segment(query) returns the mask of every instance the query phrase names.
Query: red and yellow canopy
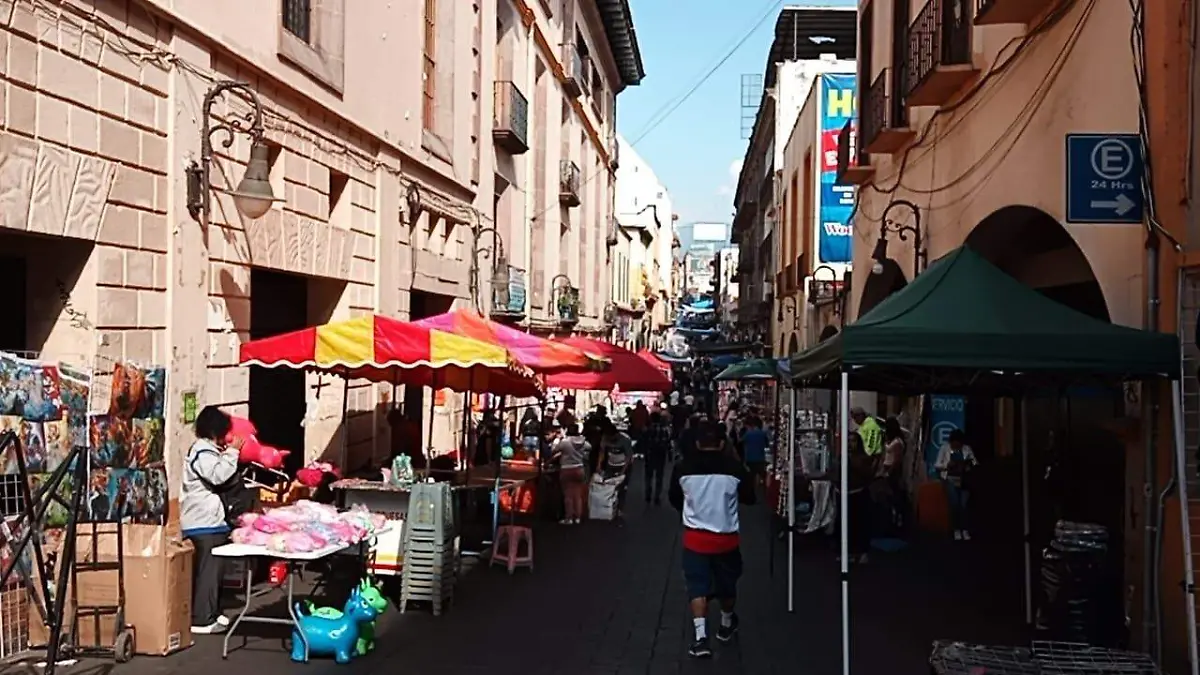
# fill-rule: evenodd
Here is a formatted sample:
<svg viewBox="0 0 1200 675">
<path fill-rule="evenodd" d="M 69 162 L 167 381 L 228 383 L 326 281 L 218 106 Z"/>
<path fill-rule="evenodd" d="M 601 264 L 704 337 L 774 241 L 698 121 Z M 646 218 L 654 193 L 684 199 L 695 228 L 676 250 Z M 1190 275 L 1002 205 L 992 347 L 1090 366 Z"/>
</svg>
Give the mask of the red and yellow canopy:
<svg viewBox="0 0 1200 675">
<path fill-rule="evenodd" d="M 508 350 L 512 357 L 538 374 L 573 372 L 604 371 L 608 365 L 606 360 L 591 355 L 571 345 L 541 338 L 490 320 L 471 310 L 457 309 L 446 313 L 420 320 L 416 324 L 438 330 L 448 331 L 502 347 Z"/>
<path fill-rule="evenodd" d="M 541 395 L 541 388 L 532 371 L 518 363 L 503 347 L 467 337 L 377 315 L 348 319 L 245 343 L 240 347 L 240 362 L 244 365 L 320 370 L 349 378 L 397 384 L 410 384 L 463 391 L 469 390 L 522 397 Z"/>
</svg>

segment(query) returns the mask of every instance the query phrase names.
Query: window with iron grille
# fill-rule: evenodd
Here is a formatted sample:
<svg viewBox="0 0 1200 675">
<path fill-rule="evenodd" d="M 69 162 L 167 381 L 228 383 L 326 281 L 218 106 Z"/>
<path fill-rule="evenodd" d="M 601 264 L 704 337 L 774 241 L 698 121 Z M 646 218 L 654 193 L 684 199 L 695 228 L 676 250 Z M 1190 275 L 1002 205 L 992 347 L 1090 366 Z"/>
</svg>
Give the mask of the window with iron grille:
<svg viewBox="0 0 1200 675">
<path fill-rule="evenodd" d="M 311 0 L 283 0 L 283 9 L 282 22 L 285 29 L 306 43 L 311 42 Z"/>
<path fill-rule="evenodd" d="M 425 0 L 424 35 L 423 70 L 422 76 L 423 84 L 422 88 L 423 92 L 422 122 L 424 130 L 433 131 L 435 127 L 436 65 L 436 38 L 437 0 Z"/>
</svg>

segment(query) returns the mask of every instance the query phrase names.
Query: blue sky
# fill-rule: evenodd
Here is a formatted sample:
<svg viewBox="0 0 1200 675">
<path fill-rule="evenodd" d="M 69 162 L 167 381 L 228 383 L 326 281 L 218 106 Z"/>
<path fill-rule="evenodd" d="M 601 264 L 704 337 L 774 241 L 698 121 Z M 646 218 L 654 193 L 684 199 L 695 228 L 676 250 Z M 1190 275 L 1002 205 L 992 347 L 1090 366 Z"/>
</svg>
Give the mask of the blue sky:
<svg viewBox="0 0 1200 675">
<path fill-rule="evenodd" d="M 630 0 L 647 76 L 641 85 L 624 90 L 618 100 L 618 128 L 631 143 L 644 134 L 657 113 L 684 95 L 770 10 L 772 15 L 694 94 L 634 147 L 644 157 L 670 192 L 681 226 L 695 221 L 730 222 L 732 210 L 732 194 L 747 142 L 741 138 L 741 75 L 751 73 L 763 74 L 779 9 L 786 5 L 821 6 L 855 5 L 854 0 L 800 0 L 787 3 L 764 0 Z"/>
</svg>

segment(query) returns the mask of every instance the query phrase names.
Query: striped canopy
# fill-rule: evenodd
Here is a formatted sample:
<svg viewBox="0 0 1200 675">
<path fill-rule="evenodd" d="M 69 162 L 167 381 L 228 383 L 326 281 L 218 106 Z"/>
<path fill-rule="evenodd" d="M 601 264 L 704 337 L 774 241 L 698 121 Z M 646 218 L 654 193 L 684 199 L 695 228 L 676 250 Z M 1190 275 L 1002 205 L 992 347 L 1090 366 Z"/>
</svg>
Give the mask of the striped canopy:
<svg viewBox="0 0 1200 675">
<path fill-rule="evenodd" d="M 523 397 L 541 396 L 541 388 L 532 371 L 520 364 L 502 347 L 452 333 L 376 315 L 370 315 L 290 332 L 241 344 L 239 361 L 244 365 L 318 370 L 349 378 L 396 384 L 409 384 L 463 391 L 468 390 Z"/>
<path fill-rule="evenodd" d="M 453 333 L 503 347 L 521 364 L 540 374 L 571 372 L 600 371 L 608 368 L 607 360 L 589 354 L 571 345 L 541 338 L 490 320 L 471 310 L 459 309 L 417 321 L 418 325 Z"/>
</svg>

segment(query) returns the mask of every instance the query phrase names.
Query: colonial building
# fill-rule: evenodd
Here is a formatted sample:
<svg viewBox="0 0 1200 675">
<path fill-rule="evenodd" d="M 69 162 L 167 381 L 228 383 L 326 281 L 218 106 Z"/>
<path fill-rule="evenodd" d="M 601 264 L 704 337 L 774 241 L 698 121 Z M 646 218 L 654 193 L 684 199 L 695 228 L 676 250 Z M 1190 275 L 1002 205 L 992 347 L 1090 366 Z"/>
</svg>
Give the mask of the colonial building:
<svg viewBox="0 0 1200 675">
<path fill-rule="evenodd" d="M 678 218 L 673 212 L 670 194 L 649 165 L 624 138 L 618 137 L 621 159 L 616 175 L 616 217 L 622 236 L 618 244 L 618 257 L 614 271 L 612 303 L 617 325 L 618 340 L 631 343 L 638 348 L 649 346 L 652 337 L 668 325 L 671 293 L 672 248 L 675 237 L 675 224 Z"/>
<path fill-rule="evenodd" d="M 144 0 L 18 0 L 0 3 L 0 41 L 7 59 L 0 80 L 5 110 L 0 134 L 0 270 L 11 305 L 0 335 L 0 347 L 98 367 L 123 359 L 168 366 L 168 470 L 175 490 L 180 458 L 192 439 L 180 412 L 184 399 L 218 405 L 256 420 L 264 441 L 294 450 L 297 458 L 334 455 L 348 439 L 353 466 L 388 457 L 393 450 L 385 413 L 397 397 L 438 449 L 454 448 L 458 398 L 438 396 L 432 421 L 426 413 L 432 392 L 351 383 L 343 422 L 343 390 L 318 375 L 238 366 L 238 345 L 246 340 L 372 312 L 408 320 L 471 304 L 491 311 L 497 260 L 519 294 L 507 293 L 501 313 L 527 322 L 554 323 L 553 288 L 576 288 L 584 327 L 597 327 L 608 290 L 617 93 L 643 76 L 627 3 L 622 0 L 572 0 L 554 3 L 501 0 L 353 3 L 346 0 L 291 0 L 245 3 L 233 14 L 221 3 Z M 522 273 L 529 274 L 529 308 L 510 302 L 524 291 Z"/>
<path fill-rule="evenodd" d="M 946 253 L 965 244 L 1022 283 L 1085 314 L 1113 323 L 1168 331 L 1176 328 L 1176 266 L 1175 243 L 1195 242 L 1185 208 L 1189 150 L 1195 122 L 1178 117 L 1192 106 L 1194 55 L 1186 45 L 1193 2 L 1114 3 L 1065 0 L 864 0 L 859 2 L 859 95 L 857 133 L 841 133 L 839 174 L 859 191 L 853 222 L 854 273 L 846 321 L 857 319 Z M 1134 645 L 1159 654 L 1168 670 L 1186 670 L 1188 625 L 1183 607 L 1195 597 L 1179 589 L 1183 560 L 1176 496 L 1166 491 L 1174 462 L 1167 424 L 1158 435 L 1148 432 L 1155 415 L 1167 415 L 1167 388 L 1067 392 L 1065 408 L 1054 398 L 1029 403 L 1030 465 L 1049 461 L 1043 452 L 1053 444 L 1057 464 L 1082 467 L 1068 495 L 1046 495 L 1035 481 L 1033 503 L 1068 508 L 1071 516 L 1103 524 L 1123 554 L 1124 583 L 1119 590 Z M 1003 465 L 1005 449 L 1015 447 L 1013 406 L 973 394 L 966 401 L 967 432 L 977 450 L 986 446 Z M 1047 512 L 1033 509 L 1034 533 L 1045 532 Z"/>
<path fill-rule="evenodd" d="M 781 238 L 777 230 L 780 222 L 783 188 L 780 177 L 785 146 L 816 77 L 820 72 L 853 69 L 853 64 L 846 65 L 855 55 L 855 14 L 848 8 L 805 8 L 785 7 L 777 18 L 774 35 L 764 74 L 764 89 L 738 179 L 734 202 L 735 214 L 730 239 L 739 246 L 738 284 L 738 326 L 744 334 L 771 343 L 777 327 L 777 295 L 785 285 L 780 277 Z M 795 276 L 795 255 L 789 250 L 787 263 Z M 792 284 L 786 284 L 789 293 L 792 289 Z"/>
</svg>

